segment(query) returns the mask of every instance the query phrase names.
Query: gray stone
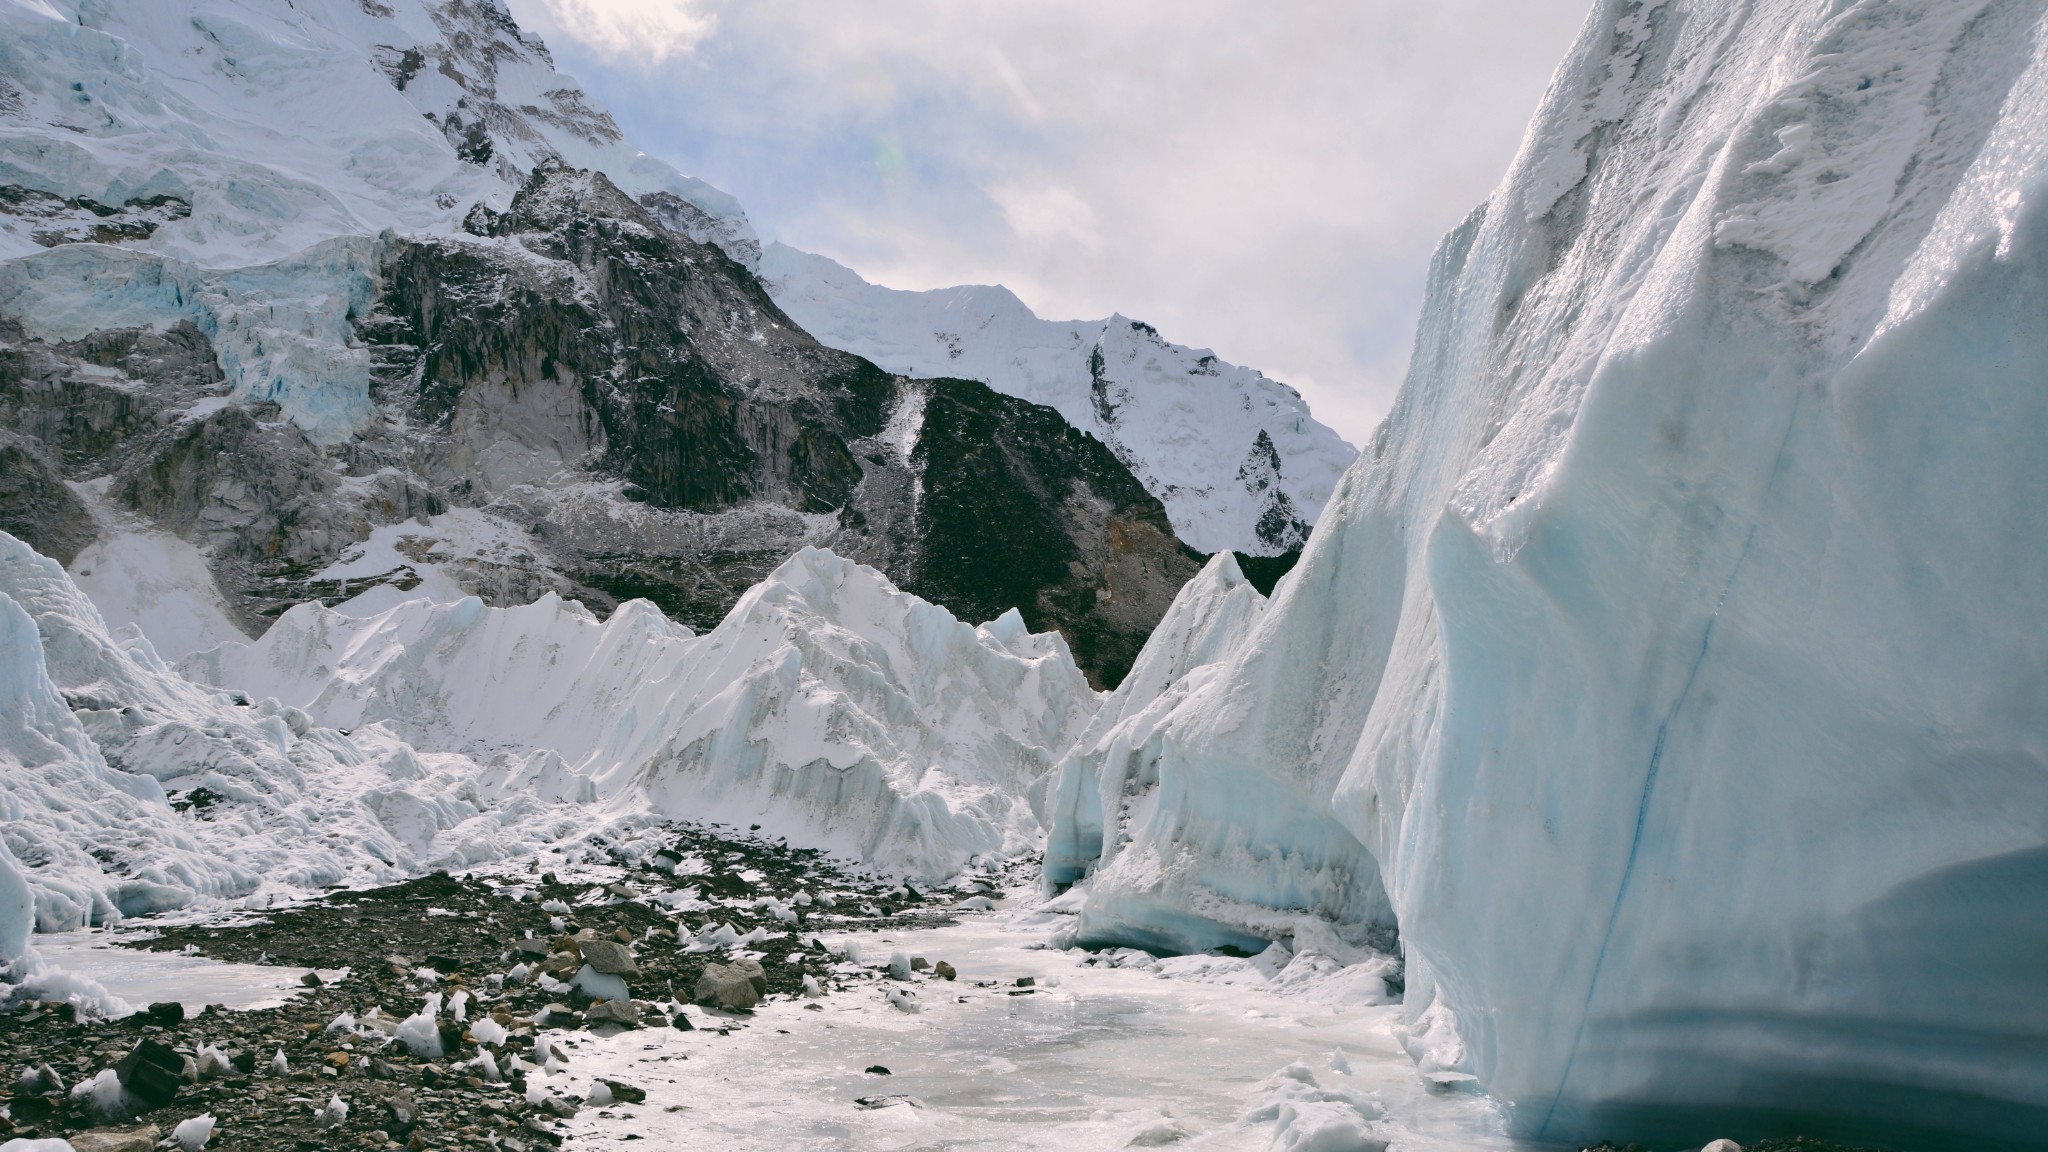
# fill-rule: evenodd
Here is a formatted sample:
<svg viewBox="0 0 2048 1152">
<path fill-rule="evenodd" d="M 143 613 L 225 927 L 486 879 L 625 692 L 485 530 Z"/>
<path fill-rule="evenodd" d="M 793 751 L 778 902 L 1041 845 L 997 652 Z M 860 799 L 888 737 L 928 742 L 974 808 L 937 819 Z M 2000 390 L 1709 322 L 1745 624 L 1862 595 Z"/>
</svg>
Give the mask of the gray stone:
<svg viewBox="0 0 2048 1152">
<path fill-rule="evenodd" d="M 153 1124 L 130 1129 L 99 1129 L 70 1135 L 68 1139 L 75 1152 L 152 1152 L 161 1134 Z"/>
<path fill-rule="evenodd" d="M 635 976 L 639 972 L 632 953 L 623 945 L 612 940 L 592 939 L 580 943 L 582 959 L 600 974 L 620 976 Z"/>
<path fill-rule="evenodd" d="M 586 1025 L 614 1024 L 630 1028 L 638 1026 L 640 1021 L 639 1014 L 629 1001 L 610 1000 L 594 1003 L 586 1010 L 584 1018 Z"/>
<path fill-rule="evenodd" d="M 696 1003 L 732 1011 L 750 1011 L 760 1002 L 762 990 L 756 987 L 750 974 L 736 965 L 714 964 L 707 964 L 698 980 L 693 997 Z"/>
</svg>

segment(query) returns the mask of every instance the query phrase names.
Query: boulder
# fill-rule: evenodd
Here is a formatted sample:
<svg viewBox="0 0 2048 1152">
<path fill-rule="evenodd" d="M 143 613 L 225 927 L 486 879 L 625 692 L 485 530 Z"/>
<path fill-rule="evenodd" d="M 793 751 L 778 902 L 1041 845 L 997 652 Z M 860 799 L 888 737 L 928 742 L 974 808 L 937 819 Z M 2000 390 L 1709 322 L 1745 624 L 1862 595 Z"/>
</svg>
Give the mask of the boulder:
<svg viewBox="0 0 2048 1152">
<path fill-rule="evenodd" d="M 171 1102 L 182 1082 L 186 1059 L 166 1044 L 145 1037 L 116 1065 L 115 1072 L 121 1084 L 132 1093 L 156 1108 Z"/>
<path fill-rule="evenodd" d="M 583 961 L 600 974 L 622 976 L 636 976 L 638 971 L 633 955 L 623 944 L 610 940 L 594 939 L 580 943 Z"/>
<path fill-rule="evenodd" d="M 763 989 L 756 986 L 751 975 L 736 964 L 713 964 L 706 965 L 698 980 L 693 997 L 696 1003 L 732 1011 L 751 1011 L 760 1001 Z"/>
<path fill-rule="evenodd" d="M 628 1028 L 639 1027 L 640 1015 L 628 1000 L 607 1000 L 593 1003 L 586 1011 L 584 1017 L 586 1025 L 613 1024 Z"/>
</svg>

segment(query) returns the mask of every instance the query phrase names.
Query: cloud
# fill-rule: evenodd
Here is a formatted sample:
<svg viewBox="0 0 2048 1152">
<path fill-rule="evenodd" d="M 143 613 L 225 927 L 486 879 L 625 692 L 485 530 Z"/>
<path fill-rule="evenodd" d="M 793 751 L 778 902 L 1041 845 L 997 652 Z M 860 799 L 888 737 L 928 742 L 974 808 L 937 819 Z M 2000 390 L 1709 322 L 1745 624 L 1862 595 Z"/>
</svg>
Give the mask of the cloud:
<svg viewBox="0 0 2048 1152">
<path fill-rule="evenodd" d="M 1020 4 L 947 0 L 701 0 L 683 11 L 716 23 L 689 53 L 652 68 L 623 62 L 541 25 L 559 60 L 605 102 L 636 144 L 739 196 L 763 235 L 835 257 L 877 282 L 913 289 L 1000 281 L 1050 319 L 1095 318 L 1119 311 L 1301 388 L 1321 417 L 1359 443 L 1389 406 L 1405 369 L 1430 251 L 1501 178 L 1552 71 L 1584 19 L 1589 0 L 1300 0 L 1037 0 Z M 520 20 L 552 21 L 561 0 L 509 0 Z"/>
<path fill-rule="evenodd" d="M 609 60 L 629 60 L 642 65 L 657 65 L 690 52 L 717 30 L 717 16 L 700 11 L 696 0 L 537 0 L 544 8 L 555 31 Z"/>
<path fill-rule="evenodd" d="M 1072 189 L 1056 186 L 1035 188 L 1006 187 L 991 189 L 988 194 L 1001 208 L 1012 232 L 1018 240 L 1028 245 L 1075 244 L 1092 251 L 1100 248 L 1102 241 L 1096 230 L 1094 210 Z"/>
</svg>

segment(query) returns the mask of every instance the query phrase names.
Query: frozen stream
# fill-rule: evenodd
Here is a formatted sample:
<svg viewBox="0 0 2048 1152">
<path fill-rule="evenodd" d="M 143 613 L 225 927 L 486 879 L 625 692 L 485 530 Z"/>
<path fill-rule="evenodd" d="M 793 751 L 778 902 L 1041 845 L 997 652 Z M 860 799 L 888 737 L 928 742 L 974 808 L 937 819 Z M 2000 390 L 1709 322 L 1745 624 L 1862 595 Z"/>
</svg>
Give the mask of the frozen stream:
<svg viewBox="0 0 2048 1152">
<path fill-rule="evenodd" d="M 649 1092 L 644 1105 L 587 1109 L 569 1125 L 587 1147 L 651 1140 L 655 1146 L 736 1149 L 1103 1149 L 1157 1145 L 1336 1152 L 1380 1146 L 1418 1152 L 1513 1148 L 1491 1103 L 1474 1093 L 1428 1089 L 1389 1031 L 1398 1009 L 1350 1007 L 1251 987 L 1162 978 L 1149 971 L 1081 966 L 1085 955 L 1032 948 L 1047 935 L 1040 918 L 1002 911 L 939 930 L 859 937 L 867 964 L 883 963 L 895 948 L 956 965 L 960 980 L 920 982 L 921 1013 L 899 1011 L 870 982 L 823 1000 L 819 1011 L 786 1000 L 766 1005 L 728 1037 L 713 1031 L 644 1030 L 603 1038 L 581 1033 L 559 1041 L 570 1070 L 549 1080 L 549 1090 L 581 1096 L 595 1075 L 622 1080 Z M 919 1102 L 864 1108 L 856 1100 L 900 1094 Z M 1010 995 L 1017 977 L 1034 976 L 1040 986 L 1031 995 Z M 1274 1074 L 1299 1061 L 1315 1082 Z M 1349 1072 L 1334 1071 L 1332 1055 L 1341 1047 Z M 886 1066 L 891 1076 L 865 1074 L 870 1065 Z"/>
<path fill-rule="evenodd" d="M 202 957 L 116 947 L 116 941 L 133 935 L 83 929 L 75 932 L 36 935 L 32 941 L 42 961 L 54 970 L 95 983 L 108 994 L 137 1009 L 152 1003 L 177 1001 L 192 1015 L 213 1004 L 240 1011 L 278 1006 L 302 990 L 303 969 L 261 965 L 227 963 Z M 48 990 L 51 996 L 78 991 L 92 996 L 91 989 L 59 985 Z M 342 971 L 321 971 L 321 978 L 332 981 L 345 975 Z"/>
<path fill-rule="evenodd" d="M 1044 948 L 1058 917 L 1026 910 L 968 914 L 956 926 L 910 933 L 826 935 L 827 941 L 857 940 L 866 965 L 882 965 L 896 949 L 956 966 L 958 981 L 917 980 L 921 1012 L 904 1012 L 883 998 L 895 984 L 860 980 L 820 1001 L 771 1001 L 749 1017 L 723 1017 L 692 1007 L 699 1030 L 644 1029 L 603 1037 L 586 1032 L 543 1033 L 568 1059 L 567 1069 L 544 1080 L 549 1092 L 583 1100 L 598 1076 L 646 1089 L 644 1104 L 587 1108 L 566 1126 L 582 1148 L 620 1146 L 778 1150 L 1057 1149 L 1063 1152 L 1155 1146 L 1319 1152 L 1469 1152 L 1514 1149 L 1491 1102 L 1473 1092 L 1427 1087 L 1391 1033 L 1398 1008 L 1360 1006 L 1341 973 L 1322 985 L 1280 995 L 1246 962 L 1221 961 L 1205 976 L 1165 978 L 1143 967 L 1085 966 L 1086 954 Z M 298 991 L 301 969 L 222 963 L 197 957 L 115 948 L 105 931 L 38 936 L 43 961 L 137 1006 L 164 999 L 248 1009 L 276 1005 Z M 793 942 L 784 937 L 763 961 L 777 964 Z M 1012 995 L 1026 975 L 1036 980 L 1030 995 Z M 666 989 L 635 988 L 636 995 L 660 999 Z M 864 1107 L 888 1096 L 915 1099 Z"/>
</svg>

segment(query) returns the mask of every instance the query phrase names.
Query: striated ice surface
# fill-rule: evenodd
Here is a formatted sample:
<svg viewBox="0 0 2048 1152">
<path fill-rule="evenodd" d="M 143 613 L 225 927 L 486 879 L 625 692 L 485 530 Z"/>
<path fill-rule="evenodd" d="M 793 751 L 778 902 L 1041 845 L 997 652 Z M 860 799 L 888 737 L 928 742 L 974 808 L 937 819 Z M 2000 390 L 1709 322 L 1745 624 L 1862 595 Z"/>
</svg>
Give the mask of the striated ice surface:
<svg viewBox="0 0 2048 1152">
<path fill-rule="evenodd" d="M 1293 389 L 1204 351 L 1170 343 L 1149 325 L 1120 316 L 1098 321 L 1061 322 L 1038 319 L 1010 290 L 999 286 L 967 286 L 924 292 L 899 291 L 872 284 L 830 259 L 770 243 L 759 269 L 777 304 L 821 343 L 866 357 L 889 371 L 922 378 L 976 379 L 1001 392 L 1055 408 L 1071 424 L 1103 441 L 1165 507 L 1178 536 L 1199 550 L 1273 555 L 1300 546 L 1356 450 L 1310 415 L 1307 404 Z"/>
<path fill-rule="evenodd" d="M 1083 757 L 1064 770 L 1051 838 L 1068 872 L 1093 866 L 1084 929 L 1097 940 L 1226 937 L 1256 926 L 1242 909 L 1397 921 L 1407 963 L 1407 1045 L 1433 1080 L 1475 1077 L 1506 1104 L 1515 1131 L 1547 1141 L 1640 1140 L 1676 1147 L 1764 1131 L 1789 1117 L 1863 1144 L 2035 1149 L 2048 1125 L 2048 712 L 2048 564 L 2048 390 L 2048 48 L 2038 4 L 1913 2 L 1832 4 L 1608 1 L 1597 5 L 1500 189 L 1437 252 L 1408 383 L 1392 414 L 1337 488 L 1299 565 L 1234 648 L 1147 729 L 1138 797 L 1125 796 L 1115 850 Z"/>
<path fill-rule="evenodd" d="M 182 665 L 196 679 L 275 696 L 321 723 L 345 729 L 377 724 L 423 749 L 462 754 L 485 764 L 475 787 L 488 802 L 527 796 L 598 806 L 601 811 L 761 823 L 796 842 L 930 877 L 950 876 L 976 855 L 1014 854 L 1032 847 L 1040 825 L 1026 798 L 1099 704 L 1057 633 L 1029 634 L 1014 612 L 978 628 L 897 589 L 877 572 L 818 549 L 804 549 L 743 597 L 720 626 L 699 637 L 669 622 L 649 602 L 628 602 L 602 624 L 580 605 L 549 595 L 523 608 L 487 608 L 475 598 L 440 605 L 417 599 L 364 618 L 308 604 L 290 610 L 259 642 L 226 645 Z"/>
</svg>

